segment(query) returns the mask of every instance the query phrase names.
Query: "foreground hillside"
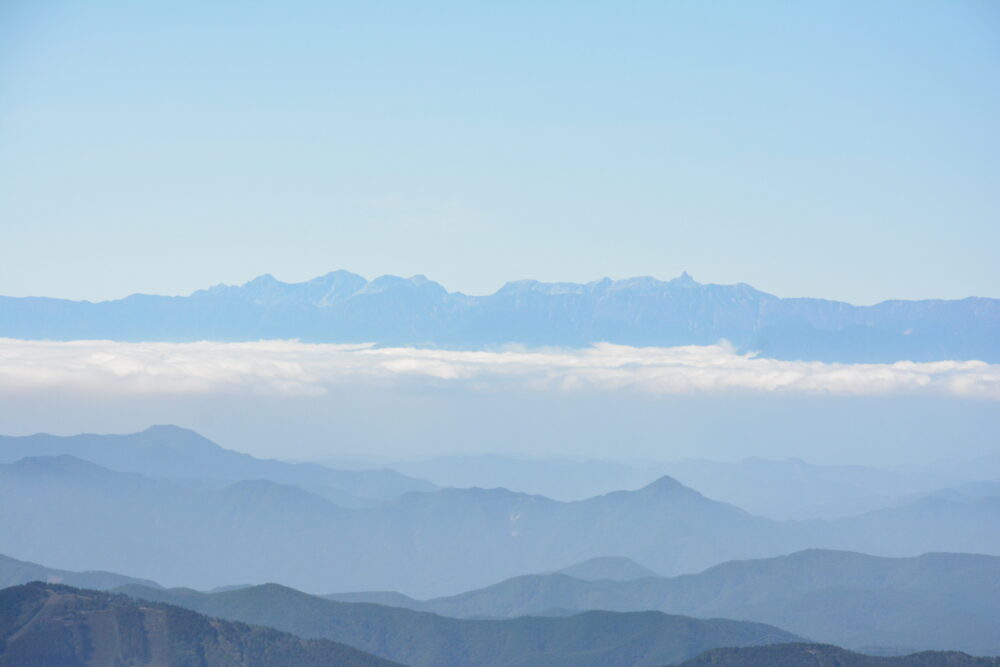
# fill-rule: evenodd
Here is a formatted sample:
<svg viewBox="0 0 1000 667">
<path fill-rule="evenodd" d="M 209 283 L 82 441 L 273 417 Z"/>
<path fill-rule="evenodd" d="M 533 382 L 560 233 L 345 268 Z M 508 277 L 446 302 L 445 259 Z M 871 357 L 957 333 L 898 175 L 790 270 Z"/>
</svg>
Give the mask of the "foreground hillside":
<svg viewBox="0 0 1000 667">
<path fill-rule="evenodd" d="M 1000 557 L 965 554 L 928 554 L 913 558 L 879 558 L 856 553 L 812 550 L 777 558 L 726 563 L 696 575 L 660 579 L 638 564 L 623 558 L 596 558 L 555 573 L 524 576 L 461 595 L 422 601 L 394 592 L 347 593 L 323 596 L 328 600 L 381 605 L 462 618 L 511 618 L 524 615 L 565 616 L 590 610 L 627 612 L 655 610 L 706 618 L 724 618 L 772 624 L 809 638 L 867 651 L 884 650 L 893 655 L 901 646 L 917 650 L 960 650 L 976 655 L 1000 655 L 996 619 L 1000 617 Z M 9 586 L 38 579 L 102 589 L 114 587 L 149 598 L 157 584 L 105 572 L 74 572 L 57 570 L 0 556 L 0 579 Z M 168 599 L 181 604 L 202 602 L 203 593 L 175 588 Z M 251 586 L 231 586 L 210 593 L 239 590 Z"/>
<path fill-rule="evenodd" d="M 800 640 L 794 635 L 769 625 L 716 619 L 702 620 L 654 612 L 618 613 L 597 611 L 559 618 L 528 617 L 506 620 L 463 620 L 379 605 L 336 602 L 272 584 L 208 594 L 182 589 L 161 590 L 130 586 L 118 590 L 131 596 L 185 607 L 210 616 L 269 626 L 304 637 L 329 638 L 414 667 L 499 667 L 530 666 L 569 667 L 650 666 L 680 662 L 713 647 L 753 645 Z"/>
<path fill-rule="evenodd" d="M 0 590 L 0 667 L 23 667 L 29 665 L 71 667 L 89 665 L 153 665 L 165 667 L 283 667 L 296 666 L 391 667 L 394 663 L 329 640 L 305 640 L 276 630 L 214 619 L 174 606 L 138 602 L 126 597 L 50 584 L 35 583 Z"/>
<path fill-rule="evenodd" d="M 870 307 L 817 299 L 776 297 L 745 284 L 727 285 L 700 284 L 686 274 L 666 282 L 646 277 L 623 280 L 605 279 L 585 284 L 545 283 L 528 280 L 509 283 L 492 295 L 475 297 L 449 291 L 420 275 L 407 279 L 386 275 L 371 281 L 345 271 L 337 271 L 304 283 L 287 284 L 265 274 L 241 286 L 218 286 L 181 297 L 134 295 L 120 300 L 95 303 L 43 298 L 0 297 L 0 337 L 49 340 L 93 339 L 156 341 L 295 339 L 314 342 L 372 342 L 395 345 L 433 345 L 463 348 L 500 344 L 583 346 L 601 341 L 640 346 L 705 345 L 728 339 L 741 349 L 759 351 L 774 358 L 853 362 L 962 359 L 1000 360 L 1000 300 L 981 297 L 960 300 L 886 301 Z"/>
<path fill-rule="evenodd" d="M 680 667 L 995 667 L 1000 666 L 1000 657 L 975 657 L 959 652 L 922 652 L 903 656 L 881 657 L 866 655 L 845 650 L 834 646 L 818 644 L 784 644 L 769 646 L 712 649 L 693 659 L 682 663 Z"/>
<path fill-rule="evenodd" d="M 562 619 L 527 618 L 501 622 L 461 621 L 370 605 L 338 605 L 280 587 L 267 586 L 226 594 L 203 595 L 187 591 L 158 591 L 160 597 L 175 598 L 190 607 L 211 607 L 236 616 L 267 618 L 281 625 L 298 626 L 305 635 L 318 628 L 321 634 L 341 636 L 377 648 L 379 652 L 407 655 L 409 665 L 453 667 L 638 667 L 651 665 L 781 667 L 997 667 L 1000 658 L 975 658 L 959 652 L 928 652 L 893 658 L 873 657 L 827 645 L 796 643 L 795 637 L 766 626 L 724 621 L 701 621 L 652 613 L 636 614 L 589 613 Z M 272 628 L 222 620 L 173 605 L 60 585 L 35 583 L 0 590 L 0 667 L 112 665 L 171 667 L 300 667 L 336 665 L 343 667 L 388 667 L 399 664 L 329 639 L 305 639 Z"/>
</svg>

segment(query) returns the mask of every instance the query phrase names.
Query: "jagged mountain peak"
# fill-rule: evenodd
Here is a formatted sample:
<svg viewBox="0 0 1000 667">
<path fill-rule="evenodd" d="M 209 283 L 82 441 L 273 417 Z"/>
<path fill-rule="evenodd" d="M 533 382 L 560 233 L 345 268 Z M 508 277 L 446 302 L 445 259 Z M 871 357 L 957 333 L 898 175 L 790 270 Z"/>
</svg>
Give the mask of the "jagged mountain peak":
<svg viewBox="0 0 1000 667">
<path fill-rule="evenodd" d="M 244 283 L 243 287 L 279 284 L 279 281 L 271 273 L 264 273 Z M 280 283 L 284 285 L 289 283 Z"/>
<path fill-rule="evenodd" d="M 369 282 L 360 290 L 358 294 L 375 294 L 398 290 L 413 290 L 426 294 L 444 297 L 450 293 L 440 284 L 429 279 L 424 274 L 418 274 L 407 278 L 387 274 L 376 278 Z"/>
<path fill-rule="evenodd" d="M 663 475 L 652 482 L 641 488 L 638 492 L 646 494 L 652 493 L 661 494 L 694 493 L 697 494 L 697 492 L 681 483 L 674 478 L 668 475 Z"/>
<path fill-rule="evenodd" d="M 359 281 L 363 283 L 368 281 L 361 276 L 352 272 L 342 269 L 338 269 L 316 277 L 301 284 L 309 284 L 320 283 L 327 284 L 340 281 L 350 281 L 354 282 Z"/>
<path fill-rule="evenodd" d="M 686 271 L 683 271 L 678 277 L 671 280 L 670 282 L 679 285 L 692 286 L 701 284 L 694 280 L 692 276 Z"/>
<path fill-rule="evenodd" d="M 134 442 L 135 446 L 148 449 L 163 449 L 192 454 L 203 453 L 219 454 L 225 450 L 221 446 L 193 430 L 170 424 L 162 424 L 160 425 L 153 425 L 135 435 Z M 128 440 L 131 436 L 127 434 L 116 436 L 119 440 Z"/>
<path fill-rule="evenodd" d="M 650 276 L 637 276 L 619 279 L 607 277 L 585 283 L 563 282 L 544 282 L 532 279 L 526 279 L 507 282 L 494 296 L 531 292 L 549 296 L 574 295 L 604 295 L 625 292 L 668 292 L 678 289 L 695 289 L 709 286 L 694 280 L 692 276 L 685 271 L 680 276 L 666 281 Z M 730 288 L 740 291 L 747 286 L 741 284 L 730 286 L 713 286 L 722 289 Z"/>
<path fill-rule="evenodd" d="M 659 576 L 656 572 L 638 563 L 634 560 L 623 556 L 602 556 L 589 559 L 561 569 L 555 572 L 561 574 L 588 581 L 610 580 L 615 581 L 632 581 L 640 579 Z"/>
</svg>

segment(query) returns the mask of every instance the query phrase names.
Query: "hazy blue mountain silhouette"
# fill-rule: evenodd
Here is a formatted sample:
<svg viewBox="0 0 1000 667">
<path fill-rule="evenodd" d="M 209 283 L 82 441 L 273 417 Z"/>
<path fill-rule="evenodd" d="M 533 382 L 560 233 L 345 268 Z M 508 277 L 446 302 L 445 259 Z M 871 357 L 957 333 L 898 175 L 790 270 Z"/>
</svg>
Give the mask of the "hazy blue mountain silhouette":
<svg viewBox="0 0 1000 667">
<path fill-rule="evenodd" d="M 620 581 L 630 581 L 659 576 L 657 573 L 629 558 L 604 556 L 594 558 L 560 569 L 557 573 L 584 580 L 593 581 L 605 580 Z"/>
<path fill-rule="evenodd" d="M 315 342 L 373 342 L 390 345 L 430 345 L 465 348 L 516 342 L 528 345 L 583 346 L 602 341 L 639 346 L 710 344 L 726 339 L 742 350 L 753 350 L 774 358 L 858 362 L 910 360 L 973 359 L 1000 362 L 1000 299 L 971 297 L 960 300 L 886 301 L 869 307 L 812 298 L 780 298 L 744 284 L 728 285 L 701 284 L 686 274 L 667 282 L 645 277 L 617 280 L 604 279 L 584 284 L 516 281 L 485 297 L 453 293 L 421 275 L 410 278 L 383 276 L 370 281 L 345 271 L 336 271 L 303 283 L 284 283 L 266 274 L 239 286 L 220 285 L 181 297 L 136 294 L 119 300 L 95 303 L 38 297 L 0 297 L 0 337 L 64 340 L 87 339 L 182 341 L 204 340 L 241 341 L 268 338 L 294 338 Z"/>
<path fill-rule="evenodd" d="M 943 488 L 965 483 L 963 476 L 933 470 L 895 471 L 855 465 L 816 465 L 797 459 L 771 460 L 756 458 L 748 458 L 738 462 L 722 462 L 692 459 L 662 464 L 659 469 L 710 497 L 737 505 L 752 513 L 777 519 L 839 518 L 898 504 L 909 496 L 911 500 Z"/>
<path fill-rule="evenodd" d="M 276 630 L 209 618 L 180 607 L 137 601 L 124 596 L 37 582 L 0 590 L 0 667 L 20 667 L 29 665 L 71 667 L 90 665 L 196 665 L 204 667 L 231 667 L 235 665 L 253 665 L 257 667 L 314 667 L 336 665 L 344 667 L 391 667 L 398 664 L 363 652 L 344 644 L 322 639 L 305 640 Z"/>
<path fill-rule="evenodd" d="M 151 427 L 139 433 L 116 435 L 85 434 L 66 437 L 43 434 L 16 437 L 0 436 L 0 463 L 12 462 L 26 457 L 71 455 L 113 470 L 162 477 L 216 479 L 229 481 L 262 479 L 299 486 L 344 506 L 364 506 L 380 501 L 394 498 L 411 491 L 428 491 L 436 488 L 433 484 L 386 469 L 356 470 L 337 470 L 313 463 L 291 463 L 270 459 L 259 459 L 247 454 L 225 449 L 195 432 L 175 426 L 161 425 Z"/>
<path fill-rule="evenodd" d="M 984 496 L 988 483 L 969 485 L 969 480 L 1000 479 L 993 466 L 977 461 L 952 472 L 938 466 L 917 470 L 888 470 L 856 465 L 820 465 L 797 459 L 774 460 L 750 458 L 735 462 L 688 459 L 677 461 L 644 461 L 630 462 L 549 458 L 521 458 L 496 454 L 445 456 L 394 462 L 389 465 L 392 469 L 448 487 L 480 486 L 485 488 L 500 487 L 566 501 L 583 499 L 617 490 L 636 490 L 665 474 L 711 498 L 735 505 L 753 514 L 774 519 L 833 519 L 890 506 L 951 487 Z"/>
<path fill-rule="evenodd" d="M 786 528 L 778 523 L 751 516 L 737 508 L 710 500 L 666 477 L 636 492 L 618 492 L 571 504 L 497 489 L 446 489 L 434 492 L 413 492 L 373 508 L 347 509 L 298 487 L 264 480 L 246 480 L 224 485 L 200 480 L 156 478 L 114 471 L 65 454 L 57 457 L 31 457 L 0 467 L 0 553 L 68 569 L 103 569 L 132 572 L 141 564 L 143 575 L 161 583 L 182 582 L 202 588 L 237 582 L 279 581 L 309 590 L 394 589 L 429 595 L 466 590 L 525 572 L 553 570 L 578 561 L 617 552 L 668 573 L 689 571 L 736 557 L 771 554 L 785 550 Z"/>
<path fill-rule="evenodd" d="M 131 585 L 117 590 L 130 596 L 185 607 L 210 616 L 272 627 L 304 637 L 325 638 L 416 667 L 510 666 L 603 667 L 610 665 L 651 666 L 679 662 L 714 647 L 756 645 L 799 640 L 794 635 L 769 625 L 716 619 L 702 620 L 656 612 L 620 613 L 597 611 L 559 618 L 529 617 L 506 620 L 466 620 L 372 604 L 355 604 L 332 601 L 273 584 L 208 595 L 187 589 L 156 590 Z"/>
<path fill-rule="evenodd" d="M 428 458 L 393 461 L 387 466 L 402 473 L 428 480 L 443 487 L 462 487 L 477 486 L 485 488 L 501 487 L 524 493 L 541 495 L 563 501 L 579 500 L 614 491 L 640 488 L 665 473 L 662 465 L 649 462 L 634 465 L 616 461 L 549 458 L 527 458 L 497 454 L 469 454 L 465 455 L 445 455 Z"/>
<path fill-rule="evenodd" d="M 758 621 L 775 625 L 810 638 L 849 647 L 905 646 L 917 649 L 957 649 L 980 655 L 1000 655 L 1000 636 L 996 631 L 1000 610 L 1000 557 L 957 553 L 932 553 L 910 558 L 885 558 L 844 551 L 808 550 L 781 557 L 728 562 L 693 575 L 625 581 L 589 581 L 557 573 L 517 577 L 482 589 L 431 600 L 395 599 L 395 605 L 452 616 L 501 618 L 545 614 L 561 615 L 592 609 L 619 611 L 653 610 L 708 618 L 719 617 Z M 351 594 L 351 602 L 390 600 L 388 593 Z M 339 595 L 330 595 L 329 599 L 346 599 Z"/>
<path fill-rule="evenodd" d="M 421 597 L 458 593 L 522 574 L 551 571 L 598 556 L 624 556 L 669 576 L 697 571 L 728 560 L 767 557 L 811 547 L 841 548 L 886 555 L 910 555 L 930 551 L 1000 553 L 1000 497 L 967 500 L 923 499 L 908 505 L 829 522 L 780 522 L 756 517 L 730 505 L 711 500 L 667 477 L 636 491 L 612 493 L 569 504 L 499 489 L 447 489 L 431 492 L 413 492 L 374 507 L 346 508 L 299 487 L 260 479 L 224 483 L 202 480 L 158 478 L 118 472 L 66 455 L 28 458 L 0 467 L 0 553 L 71 570 L 105 569 L 139 575 L 169 585 L 183 583 L 205 589 L 223 584 L 277 581 L 309 591 L 394 590 Z"/>
<path fill-rule="evenodd" d="M 106 590 L 126 585 L 141 585 L 149 587 L 160 587 L 156 582 L 103 571 L 85 571 L 81 572 L 53 569 L 34 563 L 19 560 L 0 554 L 0 589 L 36 581 L 40 581 L 89 589 Z"/>
<path fill-rule="evenodd" d="M 0 553 L 68 569 L 102 568 L 133 573 L 139 564 L 143 575 L 162 583 L 183 582 L 203 588 L 238 582 L 282 581 L 308 590 L 395 589 L 429 595 L 466 590 L 517 574 L 549 570 L 623 549 L 625 555 L 668 573 L 691 571 L 732 558 L 781 552 L 787 537 L 784 526 L 705 498 L 667 478 L 634 492 L 621 492 L 569 504 L 499 489 L 446 489 L 430 493 L 413 492 L 373 508 L 347 509 L 298 487 L 261 480 L 247 480 L 223 485 L 190 479 L 163 479 L 113 471 L 70 456 L 28 458 L 0 467 Z"/>
</svg>

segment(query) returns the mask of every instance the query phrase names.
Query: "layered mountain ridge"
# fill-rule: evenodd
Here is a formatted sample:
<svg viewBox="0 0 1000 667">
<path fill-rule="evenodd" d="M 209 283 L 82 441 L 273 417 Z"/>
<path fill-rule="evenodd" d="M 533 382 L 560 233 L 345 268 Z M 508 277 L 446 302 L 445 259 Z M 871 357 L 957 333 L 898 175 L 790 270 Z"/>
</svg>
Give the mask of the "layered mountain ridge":
<svg viewBox="0 0 1000 667">
<path fill-rule="evenodd" d="M 590 633 L 588 622 L 559 625 L 564 618 L 595 610 L 633 614 L 620 630 L 650 630 L 666 620 L 648 612 L 765 623 L 805 637 L 855 649 L 959 649 L 981 655 L 1000 653 L 995 631 L 1000 570 L 1000 497 L 997 484 L 986 479 L 901 498 L 879 509 L 831 520 L 783 521 L 765 518 L 705 495 L 668 475 L 641 486 L 568 502 L 502 488 L 443 488 L 388 470 L 346 470 L 257 458 L 223 448 L 193 431 L 161 425 L 135 434 L 0 437 L 0 554 L 0 583 L 19 584 L 35 579 L 106 589 L 129 585 L 146 597 L 237 620 L 274 625 L 270 616 L 238 617 L 194 603 L 255 598 L 265 610 L 277 597 L 312 608 L 320 598 L 277 586 L 241 594 L 254 583 L 276 582 L 313 593 L 376 590 L 332 595 L 322 602 L 378 603 L 425 614 L 405 617 L 433 624 L 426 613 L 469 619 L 547 616 L 528 625 L 566 629 L 566 640 Z M 807 471 L 804 480 L 864 481 L 899 491 L 913 487 L 871 469 L 809 467 L 795 461 L 776 466 L 750 462 L 747 483 L 783 484 Z M 159 583 L 211 589 L 228 596 L 211 598 L 190 589 L 155 592 Z M 463 650 L 419 658 L 432 665 L 445 655 L 458 663 Z M 535 642 L 537 627 L 524 636 L 514 623 L 515 639 Z M 410 653 L 379 653 L 409 663 Z M 300 627 L 276 626 L 299 635 Z M 377 644 L 354 644 L 366 651 Z"/>
<path fill-rule="evenodd" d="M 650 576 L 614 580 L 606 576 L 594 580 L 576 575 L 574 566 L 558 572 L 517 577 L 485 588 L 453 596 L 421 601 L 380 592 L 327 595 L 329 599 L 357 602 L 378 602 L 456 617 L 481 618 L 506 618 L 527 615 L 566 615 L 589 609 L 619 611 L 658 611 L 704 618 L 720 617 L 769 623 L 809 638 L 857 649 L 876 646 L 902 646 L 925 650 L 959 649 L 978 655 L 1000 655 L 1000 640 L 995 633 L 996 619 L 1000 617 L 1000 557 L 962 553 L 929 553 L 907 558 L 887 558 L 845 551 L 811 549 L 772 558 L 726 562 L 698 573 L 669 578 Z"/>
<path fill-rule="evenodd" d="M 504 620 L 482 620 L 460 619 L 374 604 L 355 604 L 328 600 L 282 586 L 269 584 L 220 593 L 201 593 L 184 589 L 159 590 L 130 585 L 117 590 L 134 598 L 175 605 L 220 618 L 268 626 L 304 637 L 329 639 L 415 667 L 438 667 L 542 665 L 553 667 L 622 665 L 647 666 L 670 664 L 687 659 L 707 649 L 720 646 L 743 646 L 795 641 L 797 636 L 766 624 L 715 619 L 697 619 L 654 612 L 624 613 L 590 611 L 568 617 L 527 617 Z"/>
</svg>

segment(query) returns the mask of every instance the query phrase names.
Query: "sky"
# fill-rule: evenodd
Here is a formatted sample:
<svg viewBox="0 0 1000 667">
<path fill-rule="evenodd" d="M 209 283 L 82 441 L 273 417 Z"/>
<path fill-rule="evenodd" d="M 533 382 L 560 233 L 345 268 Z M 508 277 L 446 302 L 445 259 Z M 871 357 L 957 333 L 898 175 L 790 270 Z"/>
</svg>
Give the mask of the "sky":
<svg viewBox="0 0 1000 667">
<path fill-rule="evenodd" d="M 482 295 L 516 279 L 583 281 L 644 275 L 670 279 L 686 269 L 702 282 L 745 282 L 781 296 L 816 296 L 869 304 L 888 298 L 1000 296 L 1000 131 L 1000 3 L 990 1 L 644 2 L 233 2 L 3 0 L 0 17 L 0 294 L 99 300 L 138 292 L 181 294 L 221 282 L 240 283 L 264 273 L 295 282 L 341 268 L 367 276 L 425 274 L 453 290 Z"/>
</svg>

